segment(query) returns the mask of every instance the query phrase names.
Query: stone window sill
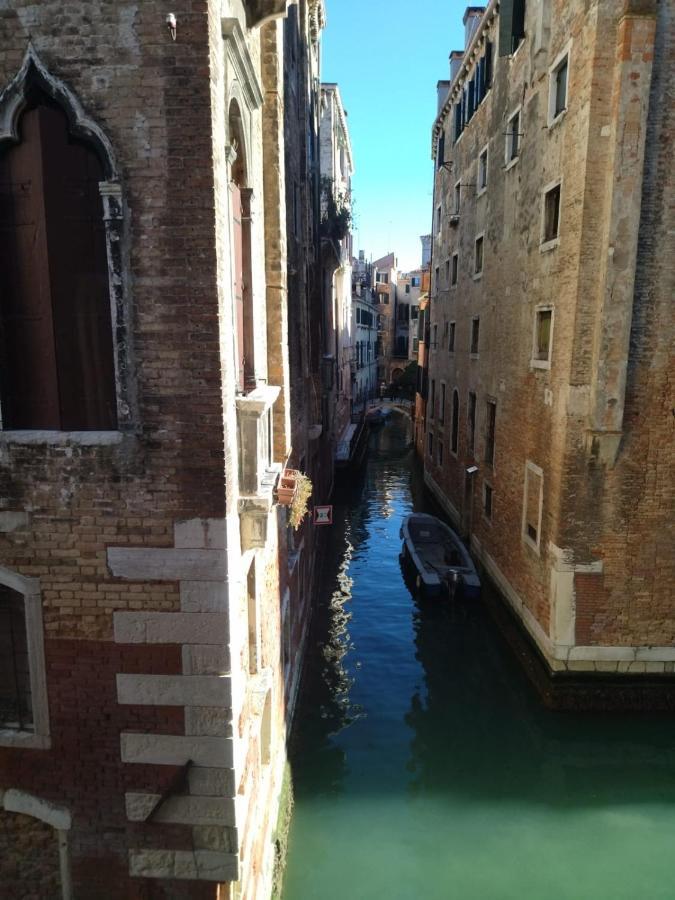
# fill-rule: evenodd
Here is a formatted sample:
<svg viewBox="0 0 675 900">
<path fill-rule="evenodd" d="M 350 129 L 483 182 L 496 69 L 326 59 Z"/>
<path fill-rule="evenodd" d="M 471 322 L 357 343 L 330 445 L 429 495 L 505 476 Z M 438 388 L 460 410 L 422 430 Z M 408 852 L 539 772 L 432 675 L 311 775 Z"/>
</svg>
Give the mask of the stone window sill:
<svg viewBox="0 0 675 900">
<path fill-rule="evenodd" d="M 0 432 L 0 443 L 26 445 L 49 445 L 62 446 L 70 444 L 78 444 L 84 446 L 107 446 L 121 443 L 125 437 L 125 433 L 118 431 L 68 431 L 46 430 L 6 430 Z"/>
<path fill-rule="evenodd" d="M 0 747 L 12 747 L 30 749 L 41 749 L 45 750 L 51 748 L 51 740 L 49 736 L 26 731 L 18 731 L 0 728 Z"/>
<path fill-rule="evenodd" d="M 519 156 L 516 156 L 507 162 L 504 168 L 505 171 L 507 171 L 514 167 L 519 160 Z"/>
<path fill-rule="evenodd" d="M 557 237 L 551 240 L 547 241 L 540 244 L 540 252 L 547 252 L 552 250 L 558 247 L 561 239 Z"/>
<path fill-rule="evenodd" d="M 546 360 L 530 359 L 530 367 L 534 369 L 545 370 L 550 370 L 551 366 L 550 360 Z"/>
</svg>

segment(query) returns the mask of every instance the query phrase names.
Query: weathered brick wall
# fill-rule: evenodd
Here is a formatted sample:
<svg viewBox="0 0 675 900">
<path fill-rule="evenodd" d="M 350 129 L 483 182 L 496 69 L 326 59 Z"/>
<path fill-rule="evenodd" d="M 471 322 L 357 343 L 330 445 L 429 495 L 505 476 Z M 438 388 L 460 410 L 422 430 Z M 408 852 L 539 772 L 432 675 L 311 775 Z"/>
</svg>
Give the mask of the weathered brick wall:
<svg viewBox="0 0 675 900">
<path fill-rule="evenodd" d="M 430 321 L 438 326 L 439 348 L 430 350 L 430 379 L 447 384 L 444 423 L 427 415 L 426 425 L 435 435 L 435 459 L 425 458 L 428 475 L 449 500 L 484 559 L 496 565 L 499 579 L 548 653 L 557 641 L 561 652 L 576 644 L 609 647 L 670 647 L 673 641 L 675 612 L 672 590 L 672 420 L 667 399 L 672 383 L 672 255 L 666 251 L 672 181 L 667 148 L 671 130 L 673 10 L 655 2 L 625 5 L 628 18 L 613 4 L 555 3 L 547 23 L 544 7 L 528 8 L 525 40 L 513 56 L 496 60 L 493 86 L 456 144 L 446 119 L 445 157 L 454 167 L 435 175 L 435 206 L 442 205 L 442 235 L 435 237 L 433 266 L 441 272 Z M 544 470 L 543 510 L 538 554 L 522 538 L 523 494 L 526 459 Z M 560 121 L 547 128 L 550 65 L 569 45 L 568 106 Z M 540 252 L 543 188 L 560 177 L 561 183 L 560 240 L 552 250 Z M 550 369 L 531 366 L 535 307 L 549 303 L 554 310 Z M 617 461 L 594 450 L 612 445 L 612 418 L 620 415 L 625 358 L 629 373 Z M 507 166 L 504 153 L 508 118 L 520 106 L 519 162 Z M 494 466 L 485 461 L 485 400 L 497 401 Z M 453 387 L 460 395 L 459 453 L 449 454 Z M 476 453 L 468 452 L 468 391 L 477 395 Z M 622 671 L 670 671 L 672 662 L 646 659 L 622 664 Z M 487 192 L 476 191 L 479 153 L 489 146 Z M 483 275 L 473 278 L 475 237 L 485 232 Z M 447 285 L 443 265 L 456 250 L 459 254 L 458 286 Z M 455 182 L 463 184 L 459 224 L 449 225 Z M 465 498 L 465 469 L 476 462 L 480 466 L 471 490 L 472 515 Z M 469 351 L 471 319 L 480 317 L 479 354 L 473 359 Z M 494 489 L 491 521 L 481 512 L 485 483 Z M 617 658 L 575 663 L 576 667 L 617 669 Z M 644 184 L 640 165 L 644 132 L 641 121 L 648 106 Z M 456 322 L 455 351 L 448 353 L 445 326 Z M 640 191 L 642 202 L 637 267 L 634 261 Z M 444 443 L 444 462 L 438 466 L 438 439 Z M 497 18 L 488 32 L 496 43 Z M 653 49 L 654 12 L 659 13 Z M 633 315 L 630 348 L 626 336 Z"/>
<path fill-rule="evenodd" d="M 675 462 L 672 403 L 675 363 L 672 351 L 673 318 L 672 303 L 674 287 L 672 243 L 674 178 L 672 166 L 673 98 L 675 91 L 675 17 L 671 4 L 662 2 L 655 4 L 657 12 L 649 106 L 631 328 L 623 435 L 615 467 L 603 473 L 596 467 L 581 475 L 573 468 L 573 477 L 585 478 L 588 487 L 583 496 L 588 509 L 596 510 L 597 527 L 589 540 L 593 551 L 603 560 L 603 603 L 591 607 L 588 644 L 675 645 L 675 568 L 673 512 L 675 508 Z M 652 19 L 638 20 L 635 28 L 650 28 Z M 570 506 L 577 506 L 571 488 Z M 636 75 L 641 61 L 635 59 Z"/>
<path fill-rule="evenodd" d="M 45 647 L 52 747 L 47 752 L 0 748 L 0 786 L 22 789 L 67 807 L 74 815 L 70 843 L 76 896 L 130 897 L 146 888 L 128 878 L 129 846 L 187 849 L 192 845 L 191 829 L 180 826 L 145 826 L 126 822 L 124 790 L 164 791 L 176 771 L 173 766 L 121 765 L 120 730 L 184 734 L 183 708 L 118 706 L 115 679 L 119 672 L 181 673 L 180 646 L 127 648 L 112 643 L 112 610 L 178 611 L 178 587 L 171 582 L 137 583 L 111 578 L 105 554 L 109 546 L 172 547 L 175 520 L 224 516 L 223 425 L 218 326 L 207 16 L 209 4 L 180 1 L 172 7 L 178 21 L 179 39 L 172 43 L 165 25 L 166 8 L 157 2 L 36 3 L 19 0 L 0 11 L 0 91 L 20 68 L 29 41 L 50 74 L 63 82 L 108 137 L 118 160 L 124 204 L 123 275 L 129 336 L 127 357 L 135 399 L 131 428 L 117 441 L 26 440 L 2 438 L 0 445 L 0 508 L 25 513 L 22 524 L 0 535 L 0 564 L 40 580 L 46 636 Z M 214 888 L 180 883 L 179 896 L 211 896 Z M 174 889 L 159 884 L 157 896 L 172 896 Z"/>
<path fill-rule="evenodd" d="M 29 816 L 0 811 L 0 885 L 21 885 L 21 895 L 13 893 L 25 900 L 59 900 L 61 895 L 58 846 L 56 833 L 52 827 Z"/>
</svg>

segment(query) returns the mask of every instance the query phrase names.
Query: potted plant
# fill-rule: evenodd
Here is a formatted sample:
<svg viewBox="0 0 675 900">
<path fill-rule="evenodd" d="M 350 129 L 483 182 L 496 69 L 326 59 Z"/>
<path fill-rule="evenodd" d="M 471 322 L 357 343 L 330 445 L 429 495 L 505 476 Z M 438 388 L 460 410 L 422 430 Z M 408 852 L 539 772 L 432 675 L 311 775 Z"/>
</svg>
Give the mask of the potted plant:
<svg viewBox="0 0 675 900">
<path fill-rule="evenodd" d="M 304 519 L 308 511 L 309 503 L 313 488 L 312 483 L 309 477 L 302 473 L 298 472 L 296 482 L 297 482 L 295 495 L 290 506 L 289 524 L 297 531 Z"/>
<path fill-rule="evenodd" d="M 298 481 L 297 481 L 299 473 L 295 470 L 289 469 L 285 469 L 280 475 L 276 490 L 277 498 L 278 502 L 282 505 L 291 506 L 296 495 Z"/>
</svg>

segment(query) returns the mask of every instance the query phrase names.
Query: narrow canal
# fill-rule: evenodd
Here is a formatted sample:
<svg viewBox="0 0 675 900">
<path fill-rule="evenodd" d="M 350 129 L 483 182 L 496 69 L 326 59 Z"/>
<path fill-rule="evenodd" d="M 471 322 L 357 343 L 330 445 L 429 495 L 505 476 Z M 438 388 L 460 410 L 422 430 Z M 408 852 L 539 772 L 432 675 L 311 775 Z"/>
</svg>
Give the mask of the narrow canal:
<svg viewBox="0 0 675 900">
<path fill-rule="evenodd" d="M 467 615 L 446 605 L 419 607 L 404 585 L 398 561 L 400 522 L 410 510 L 424 508 L 412 477 L 409 422 L 398 416 L 372 435 L 368 466 L 339 497 L 322 598 L 315 621 L 292 752 L 295 799 L 283 900 L 585 900 L 671 900 L 675 895 L 675 722 L 664 717 L 615 714 L 585 716 L 544 710 L 485 612 L 479 606 Z"/>
</svg>

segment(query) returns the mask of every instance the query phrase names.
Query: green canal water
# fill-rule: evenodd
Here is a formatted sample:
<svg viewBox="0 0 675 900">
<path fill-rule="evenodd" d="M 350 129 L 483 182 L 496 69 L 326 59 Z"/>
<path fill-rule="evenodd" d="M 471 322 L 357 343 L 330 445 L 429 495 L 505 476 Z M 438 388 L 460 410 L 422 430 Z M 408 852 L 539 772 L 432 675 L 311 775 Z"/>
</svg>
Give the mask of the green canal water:
<svg viewBox="0 0 675 900">
<path fill-rule="evenodd" d="M 412 476 L 409 425 L 398 417 L 373 434 L 367 466 L 338 496 L 331 546 L 325 564 L 324 593 L 315 616 L 292 750 L 295 802 L 283 899 L 288 900 L 530 900 L 673 900 L 675 896 L 675 721 L 661 716 L 556 713 L 543 709 L 487 614 L 480 606 L 467 613 L 447 605 L 419 606 L 406 589 L 399 566 L 399 526 L 404 515 L 425 505 Z"/>
</svg>

